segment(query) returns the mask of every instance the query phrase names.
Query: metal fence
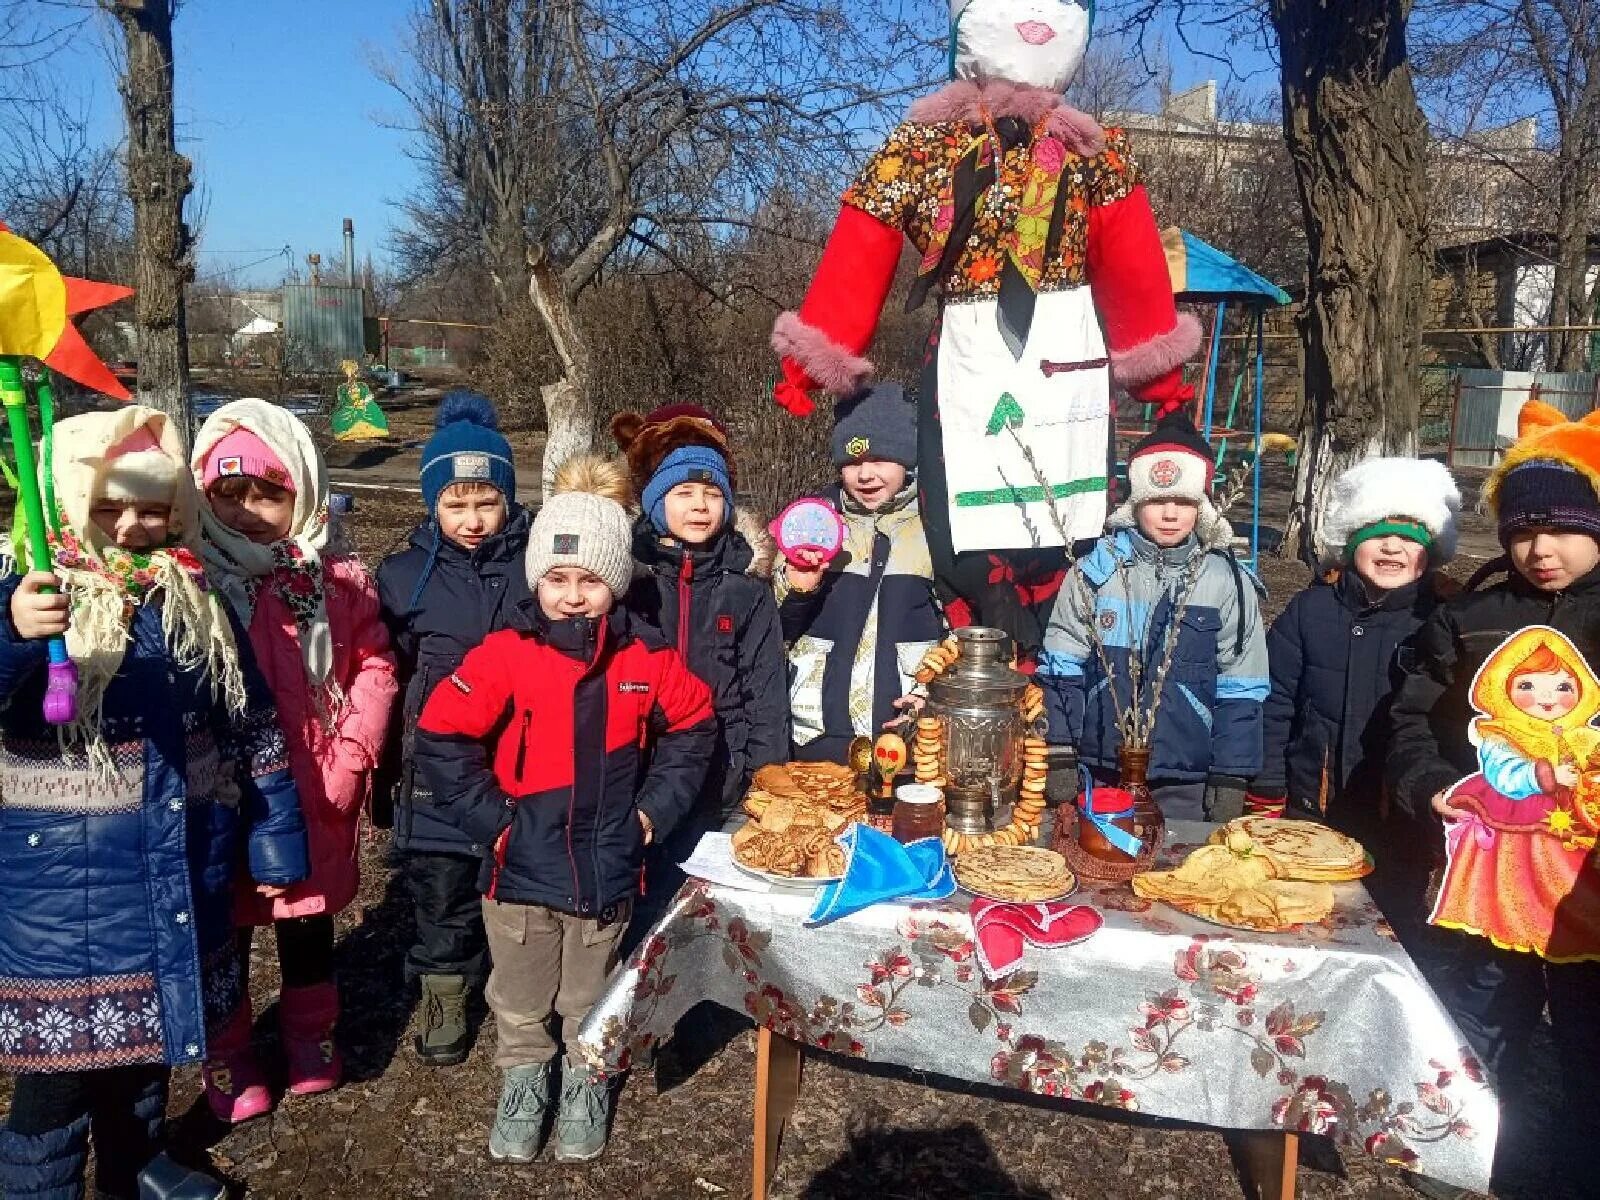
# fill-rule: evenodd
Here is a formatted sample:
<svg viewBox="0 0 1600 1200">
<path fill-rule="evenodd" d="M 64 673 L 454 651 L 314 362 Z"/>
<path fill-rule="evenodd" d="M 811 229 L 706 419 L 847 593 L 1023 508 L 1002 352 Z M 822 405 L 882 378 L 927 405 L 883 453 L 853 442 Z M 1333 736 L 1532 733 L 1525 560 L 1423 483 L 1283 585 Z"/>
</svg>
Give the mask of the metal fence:
<svg viewBox="0 0 1600 1200">
<path fill-rule="evenodd" d="M 1472 369 L 1455 371 L 1447 463 L 1453 466 L 1490 468 L 1498 463 L 1501 453 L 1517 439 L 1517 412 L 1529 399 L 1538 399 L 1577 419 L 1600 407 L 1600 375 L 1581 373 L 1515 372 Z"/>
</svg>

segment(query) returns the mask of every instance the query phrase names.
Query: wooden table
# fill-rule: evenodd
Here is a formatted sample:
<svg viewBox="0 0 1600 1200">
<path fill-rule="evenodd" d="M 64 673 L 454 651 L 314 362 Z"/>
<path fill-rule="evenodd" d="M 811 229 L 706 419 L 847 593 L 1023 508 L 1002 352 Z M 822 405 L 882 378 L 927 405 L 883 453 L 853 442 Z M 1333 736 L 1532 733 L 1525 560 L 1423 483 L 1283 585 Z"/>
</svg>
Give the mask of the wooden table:
<svg viewBox="0 0 1600 1200">
<path fill-rule="evenodd" d="M 783 1131 L 798 1102 L 801 1090 L 805 1045 L 762 1026 L 758 1031 L 754 1110 L 753 1200 L 766 1200 L 779 1160 Z M 1237 1157 L 1247 1200 L 1294 1200 L 1297 1179 L 1299 1135 L 1260 1131 L 1231 1131 L 1226 1135 Z"/>
</svg>

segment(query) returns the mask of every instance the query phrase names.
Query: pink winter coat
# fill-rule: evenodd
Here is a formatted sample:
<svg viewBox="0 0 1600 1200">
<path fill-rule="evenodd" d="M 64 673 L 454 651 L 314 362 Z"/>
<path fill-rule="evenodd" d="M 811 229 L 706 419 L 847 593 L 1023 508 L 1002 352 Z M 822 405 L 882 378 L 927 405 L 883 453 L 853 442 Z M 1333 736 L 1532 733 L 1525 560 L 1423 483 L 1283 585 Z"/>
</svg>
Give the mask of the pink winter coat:
<svg viewBox="0 0 1600 1200">
<path fill-rule="evenodd" d="M 323 563 L 328 618 L 334 647 L 334 671 L 347 699 L 333 732 L 326 730 L 316 711 L 308 685 L 293 616 L 270 587 L 261 588 L 249 629 L 251 644 L 274 697 L 290 755 L 290 764 L 308 829 L 312 869 L 310 877 L 273 901 L 241 887 L 234 912 L 237 925 L 262 925 L 278 919 L 339 912 L 353 900 L 359 883 L 358 838 L 360 821 L 397 692 L 396 666 L 379 613 L 378 593 L 372 579 L 356 559 L 330 556 Z"/>
</svg>

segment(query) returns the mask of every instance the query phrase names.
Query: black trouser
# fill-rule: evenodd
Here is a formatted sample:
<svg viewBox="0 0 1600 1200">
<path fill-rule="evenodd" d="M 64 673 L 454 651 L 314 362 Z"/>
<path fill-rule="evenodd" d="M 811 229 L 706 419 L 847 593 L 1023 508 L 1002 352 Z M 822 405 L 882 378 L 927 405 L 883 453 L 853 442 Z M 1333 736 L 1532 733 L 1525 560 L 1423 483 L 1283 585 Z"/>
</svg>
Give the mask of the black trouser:
<svg viewBox="0 0 1600 1200">
<path fill-rule="evenodd" d="M 64 1129 L 87 1117 L 96 1157 L 98 1189 L 104 1196 L 137 1197 L 137 1175 L 161 1149 L 170 1074 L 168 1066 L 157 1064 L 63 1073 L 18 1073 L 7 1121 L 8 1132 L 30 1138 Z"/>
<path fill-rule="evenodd" d="M 465 975 L 470 985 L 481 985 L 488 976 L 488 948 L 482 920 L 481 896 L 478 889 L 480 860 L 470 856 L 445 853 L 410 851 L 403 856 L 402 870 L 415 915 L 416 937 L 407 955 L 406 974 L 409 981 L 423 975 Z"/>
<path fill-rule="evenodd" d="M 1557 1176 L 1566 1185 L 1580 1188 L 1593 1171 L 1585 1134 L 1600 1117 L 1600 1096 L 1594 1084 L 1600 1069 L 1600 962 L 1550 964 L 1532 954 L 1501 950 L 1484 938 L 1469 937 L 1459 945 L 1451 958 L 1435 970 L 1434 987 L 1494 1081 L 1503 1106 L 1513 1110 L 1529 1088 L 1527 1054 L 1533 1035 L 1548 1007 L 1553 1037 L 1559 1053 L 1565 1124 L 1570 1132 L 1558 1139 Z"/>
<path fill-rule="evenodd" d="M 271 923 L 276 937 L 282 983 L 286 987 L 306 987 L 331 981 L 333 972 L 334 924 L 332 915 L 324 914 L 278 919 Z M 254 928 L 248 927 L 239 931 L 238 939 L 242 969 L 248 970 Z"/>
</svg>

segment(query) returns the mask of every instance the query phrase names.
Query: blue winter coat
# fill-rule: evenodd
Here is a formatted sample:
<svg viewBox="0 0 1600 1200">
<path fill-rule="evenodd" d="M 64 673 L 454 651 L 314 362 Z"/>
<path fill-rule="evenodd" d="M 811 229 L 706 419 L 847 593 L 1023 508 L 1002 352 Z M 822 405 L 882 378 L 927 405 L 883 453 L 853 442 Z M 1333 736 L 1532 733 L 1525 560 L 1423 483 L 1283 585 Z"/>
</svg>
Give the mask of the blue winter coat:
<svg viewBox="0 0 1600 1200">
<path fill-rule="evenodd" d="M 435 805 L 415 765 L 414 739 L 418 718 L 434 686 L 458 667 L 465 656 L 491 633 L 508 626 L 520 604 L 531 596 L 523 563 L 531 521 L 527 510 L 513 504 L 504 529 L 470 552 L 438 535 L 437 523 L 429 520 L 412 531 L 409 546 L 382 561 L 376 575 L 383 618 L 388 628 L 405 689 L 401 720 L 392 723 L 377 790 L 394 804 L 394 846 L 400 852 L 451 853 L 476 858 L 485 851 L 442 814 L 448 796 Z"/>
<path fill-rule="evenodd" d="M 1116 716 L 1131 698 L 1133 666 L 1138 661 L 1146 708 L 1175 617 L 1179 626 L 1156 717 L 1149 776 L 1154 781 L 1199 781 L 1211 776 L 1254 777 L 1262 762 L 1262 707 L 1269 690 L 1267 655 L 1258 602 L 1260 584 L 1225 551 L 1204 551 L 1193 536 L 1177 547 L 1162 550 L 1131 527 L 1117 527 L 1097 541 L 1093 551 L 1074 565 L 1056 600 L 1039 662 L 1038 681 L 1046 693 L 1051 742 L 1076 746 L 1081 762 L 1114 771 L 1121 739 Z"/>
<path fill-rule="evenodd" d="M 1357 837 L 1370 836 L 1379 824 L 1389 729 L 1388 708 L 1400 678 L 1399 648 L 1422 624 L 1438 602 L 1437 577 L 1431 575 L 1410 586 L 1383 593 L 1374 601 L 1354 571 L 1345 571 L 1335 583 L 1320 582 L 1294 596 L 1267 634 L 1273 688 L 1265 709 L 1265 751 L 1263 767 L 1251 789 L 1262 796 L 1287 797 L 1291 816 L 1327 821 Z"/>
<path fill-rule="evenodd" d="M 0 581 L 0 869 L 0 1066 L 13 1071 L 46 1072 L 199 1061 L 206 1053 L 208 1031 L 235 1010 L 245 991 L 231 921 L 234 871 L 247 868 L 256 883 L 289 885 L 309 875 L 305 827 L 269 691 L 251 656 L 249 638 L 236 625 L 235 637 L 250 699 L 247 714 L 236 721 L 214 695 L 204 669 L 177 670 L 170 661 L 155 603 L 136 610 L 125 660 L 104 694 L 102 732 L 117 761 L 113 777 L 100 779 L 80 753 L 68 759 L 41 715 L 47 643 L 20 639 L 9 619 L 10 600 L 20 578 Z M 239 795 L 225 784 L 230 769 Z"/>
</svg>

